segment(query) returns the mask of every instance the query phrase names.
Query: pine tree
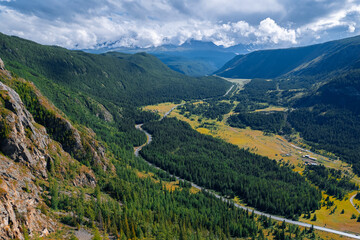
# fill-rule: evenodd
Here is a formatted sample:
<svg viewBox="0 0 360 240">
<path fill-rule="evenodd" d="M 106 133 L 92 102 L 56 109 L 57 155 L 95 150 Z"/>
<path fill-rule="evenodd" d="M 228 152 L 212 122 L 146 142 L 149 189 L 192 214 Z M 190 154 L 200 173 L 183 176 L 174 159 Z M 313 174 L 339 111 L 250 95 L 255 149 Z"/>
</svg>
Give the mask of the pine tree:
<svg viewBox="0 0 360 240">
<path fill-rule="evenodd" d="M 98 228 L 94 225 L 93 226 L 93 232 L 94 236 L 93 236 L 92 240 L 102 240 L 102 238 Z"/>
<path fill-rule="evenodd" d="M 56 210 L 58 209 L 59 199 L 59 188 L 58 184 L 56 180 L 52 180 L 51 182 L 50 180 L 50 187 L 51 203 L 51 207 Z"/>
<path fill-rule="evenodd" d="M 99 184 L 97 184 L 94 190 L 94 194 L 98 202 L 99 201 L 100 201 L 101 196 L 101 192 L 100 189 Z"/>
<path fill-rule="evenodd" d="M 126 236 L 129 237 L 131 236 L 130 229 L 127 217 L 125 214 L 124 229 L 124 231 Z"/>
<path fill-rule="evenodd" d="M 186 237 L 185 226 L 180 226 L 180 229 L 179 240 L 186 240 L 187 238 Z"/>
<path fill-rule="evenodd" d="M 136 239 L 136 236 L 134 224 L 133 222 L 131 225 L 132 226 L 131 229 L 131 237 L 132 239 Z"/>
<path fill-rule="evenodd" d="M 24 224 L 22 224 L 23 233 L 24 237 L 25 240 L 29 240 L 30 239 L 29 235 L 28 230 Z"/>
</svg>

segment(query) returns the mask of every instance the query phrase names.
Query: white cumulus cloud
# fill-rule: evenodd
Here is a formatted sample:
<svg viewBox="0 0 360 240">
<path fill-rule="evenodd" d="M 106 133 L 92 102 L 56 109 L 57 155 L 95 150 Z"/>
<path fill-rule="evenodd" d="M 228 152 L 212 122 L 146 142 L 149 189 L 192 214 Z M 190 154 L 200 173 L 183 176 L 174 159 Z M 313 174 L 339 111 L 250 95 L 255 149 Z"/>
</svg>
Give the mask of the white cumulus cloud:
<svg viewBox="0 0 360 240">
<path fill-rule="evenodd" d="M 360 5 L 351 0 L 338 1 L 328 0 L 317 1 L 313 0 L 307 0 L 296 2 L 289 0 L 223 0 L 151 0 L 81 0 L 77 1 L 65 0 L 61 1 L 53 0 L 18 0 L 14 1 L 6 0 L 0 0 L 0 18 L 7 20 L 0 23 L 0 31 L 6 34 L 15 35 L 33 40 L 40 43 L 58 45 L 69 48 L 81 49 L 98 47 L 108 43 L 115 43 L 114 46 L 141 47 L 158 46 L 164 44 L 180 44 L 190 39 L 210 41 L 218 45 L 231 46 L 238 44 L 260 44 L 264 46 L 296 46 L 330 39 L 355 35 L 359 32 L 357 27 L 360 22 Z"/>
</svg>

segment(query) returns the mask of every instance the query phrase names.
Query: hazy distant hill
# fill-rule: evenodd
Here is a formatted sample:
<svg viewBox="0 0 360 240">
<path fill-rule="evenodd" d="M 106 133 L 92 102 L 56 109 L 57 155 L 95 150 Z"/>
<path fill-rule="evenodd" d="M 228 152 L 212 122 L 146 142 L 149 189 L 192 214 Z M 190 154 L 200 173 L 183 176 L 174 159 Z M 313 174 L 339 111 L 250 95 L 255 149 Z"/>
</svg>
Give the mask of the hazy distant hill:
<svg viewBox="0 0 360 240">
<path fill-rule="evenodd" d="M 194 40 L 189 40 L 178 46 L 177 45 L 167 44 L 158 47 L 142 48 L 136 48 L 112 47 L 113 43 L 107 47 L 96 50 L 86 50 L 84 51 L 95 53 L 102 53 L 110 51 L 116 51 L 130 53 L 146 52 L 157 57 L 172 69 L 181 73 L 192 76 L 200 76 L 209 75 L 224 65 L 228 61 L 238 54 L 248 53 L 256 47 L 252 45 L 241 45 L 241 44 L 227 48 L 223 46 L 218 46 L 211 42 L 206 42 Z"/>
<path fill-rule="evenodd" d="M 214 73 L 220 76 L 238 78 L 274 78 L 286 75 L 293 76 L 308 76 L 329 74 L 335 71 L 344 71 L 359 68 L 360 64 L 359 54 L 360 52 L 360 36 L 349 38 L 305 47 L 271 50 L 265 50 L 253 52 L 245 55 L 241 55 L 237 56 L 225 64 L 222 68 Z"/>
</svg>

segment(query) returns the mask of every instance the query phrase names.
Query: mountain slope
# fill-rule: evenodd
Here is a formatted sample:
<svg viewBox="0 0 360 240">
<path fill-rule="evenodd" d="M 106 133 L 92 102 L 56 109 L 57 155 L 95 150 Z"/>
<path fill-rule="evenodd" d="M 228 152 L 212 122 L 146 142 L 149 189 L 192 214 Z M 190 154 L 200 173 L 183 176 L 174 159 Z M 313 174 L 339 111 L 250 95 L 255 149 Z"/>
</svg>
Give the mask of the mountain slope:
<svg viewBox="0 0 360 240">
<path fill-rule="evenodd" d="M 235 97 L 240 101 L 252 100 L 256 104 L 266 102 L 273 105 L 281 105 L 292 110 L 286 114 L 288 123 L 315 149 L 322 149 L 334 153 L 342 159 L 353 165 L 353 169 L 356 174 L 360 174 L 360 162 L 358 156 L 360 145 L 358 140 L 360 125 L 359 115 L 360 111 L 358 104 L 360 100 L 359 70 L 360 66 L 360 36 L 349 38 L 306 47 L 259 51 L 236 57 L 230 61 L 215 74 L 226 77 L 249 78 L 264 78 L 268 80 L 254 79 Z"/>
<path fill-rule="evenodd" d="M 43 46 L 36 43 L 15 37 L 9 37 L 0 33 L 0 55 L 10 70 L 22 76 L 19 69 L 28 68 L 32 75 L 37 76 L 42 76 L 56 83 L 67 86 L 74 90 L 86 92 L 94 96 L 116 102 L 130 102 L 140 105 L 164 101 L 185 99 L 192 98 L 201 98 L 222 95 L 226 90 L 230 84 L 218 78 L 211 77 L 207 78 L 193 78 L 183 75 L 171 70 L 157 59 L 150 55 L 143 53 L 128 56 L 121 54 L 115 57 L 111 54 L 98 55 L 90 54 L 78 51 L 70 51 L 59 47 Z M 42 91 L 43 83 L 35 82 Z"/>
<path fill-rule="evenodd" d="M 191 76 L 201 76 L 208 75 L 212 73 L 218 69 L 225 63 L 230 59 L 236 55 L 230 52 L 204 51 L 192 51 L 166 52 L 149 52 L 157 57 L 168 66 L 172 69 L 178 72 Z"/>
<path fill-rule="evenodd" d="M 215 72 L 216 75 L 235 78 L 276 78 L 284 75 L 295 76 L 303 76 L 322 75 L 329 74 L 335 71 L 345 71 L 351 69 L 355 69 L 360 67 L 360 61 L 358 57 L 360 50 L 360 36 L 350 38 L 304 47 L 284 49 L 256 51 L 249 54 L 237 56 L 223 66 L 222 68 Z"/>
<path fill-rule="evenodd" d="M 81 150 L 86 146 L 89 155 L 98 160 L 98 165 L 107 164 L 104 157 L 90 145 L 98 142 L 88 135 L 80 134 L 59 112 L 28 83 L 24 80 L 14 77 L 5 70 L 0 60 L 0 180 L 0 206 L 1 210 L 0 225 L 0 234 L 3 239 L 24 239 L 26 235 L 35 236 L 45 236 L 59 228 L 59 223 L 53 216 L 49 215 L 49 206 L 55 204 L 55 196 L 48 193 L 51 188 L 52 179 L 56 179 L 71 187 L 95 187 L 96 179 L 92 170 L 82 165 L 70 155 L 77 151 L 76 156 L 80 159 L 86 154 Z M 59 123 L 63 122 L 68 128 L 67 139 L 76 139 L 76 144 L 66 151 L 62 147 L 59 143 L 54 140 L 57 136 L 64 135 L 63 131 L 54 126 L 43 127 L 34 120 L 39 118 L 34 116 L 35 110 L 29 111 L 21 98 L 25 99 L 28 93 L 22 91 L 20 95 L 12 88 L 3 83 L 5 82 L 19 89 L 25 86 L 34 94 L 30 100 L 35 101 L 41 99 L 37 104 L 42 108 L 43 117 L 51 121 L 48 117 L 53 116 Z M 62 143 L 66 143 L 63 138 Z"/>
<path fill-rule="evenodd" d="M 178 101 L 183 99 L 204 98 L 223 95 L 231 84 L 219 78 L 211 77 L 194 78 L 183 75 L 170 69 L 155 57 L 145 53 L 141 53 L 133 55 L 113 52 L 101 55 L 90 54 L 79 51 L 70 51 L 59 47 L 43 46 L 27 40 L 0 34 L 0 53 L 8 69 L 20 76 L 34 83 L 38 89 L 74 122 L 82 124 L 92 129 L 104 140 L 106 139 L 129 151 L 136 145 L 140 145 L 146 137 L 133 127 L 136 123 L 148 120 L 154 116 L 145 112 L 141 112 L 138 107 L 146 104 L 167 101 Z"/>
<path fill-rule="evenodd" d="M 309 141 L 311 145 L 318 149 L 322 148 L 330 152 L 335 153 L 343 159 L 352 164 L 355 173 L 360 174 L 360 162 L 358 156 L 360 149 L 359 137 L 360 133 L 360 110 L 359 106 L 360 98 L 360 70 L 350 71 L 340 76 L 335 77 L 320 87 L 316 91 L 311 92 L 299 99 L 294 104 L 295 110 L 290 113 L 288 119 L 294 128 L 300 132 L 305 139 Z"/>
</svg>

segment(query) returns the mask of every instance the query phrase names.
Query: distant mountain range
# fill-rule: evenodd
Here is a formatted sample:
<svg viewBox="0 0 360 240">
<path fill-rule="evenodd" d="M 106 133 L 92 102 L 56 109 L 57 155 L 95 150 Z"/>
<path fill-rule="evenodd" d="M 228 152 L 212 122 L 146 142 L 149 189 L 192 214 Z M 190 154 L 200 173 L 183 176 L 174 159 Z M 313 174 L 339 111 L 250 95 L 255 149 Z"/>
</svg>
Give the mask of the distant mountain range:
<svg viewBox="0 0 360 240">
<path fill-rule="evenodd" d="M 218 46 L 211 42 L 206 42 L 194 40 L 189 40 L 180 45 L 176 45 L 168 44 L 157 47 L 141 48 L 135 48 L 115 47 L 116 43 L 110 44 L 106 44 L 107 47 L 103 47 L 96 50 L 83 50 L 92 53 L 103 53 L 113 51 L 127 53 L 131 53 L 146 52 L 157 57 L 172 69 L 181 73 L 192 76 L 200 76 L 209 75 L 220 68 L 228 61 L 238 54 L 243 54 L 248 53 L 260 47 L 252 44 L 248 45 L 243 45 L 241 44 L 227 48 L 223 46 Z"/>
<path fill-rule="evenodd" d="M 359 57 L 360 51 L 360 36 L 304 47 L 272 50 L 265 50 L 257 51 L 247 54 L 237 56 L 225 64 L 222 68 L 215 72 L 216 75 L 234 78 L 276 78 L 282 76 L 306 76 L 325 75 L 337 71 L 345 71 L 358 68 L 360 67 L 360 61 Z"/>
</svg>

